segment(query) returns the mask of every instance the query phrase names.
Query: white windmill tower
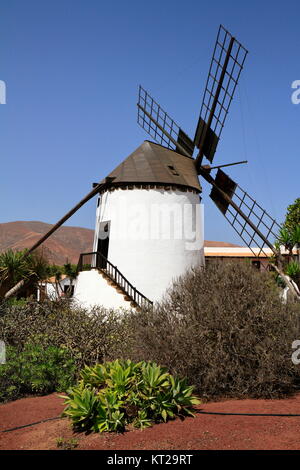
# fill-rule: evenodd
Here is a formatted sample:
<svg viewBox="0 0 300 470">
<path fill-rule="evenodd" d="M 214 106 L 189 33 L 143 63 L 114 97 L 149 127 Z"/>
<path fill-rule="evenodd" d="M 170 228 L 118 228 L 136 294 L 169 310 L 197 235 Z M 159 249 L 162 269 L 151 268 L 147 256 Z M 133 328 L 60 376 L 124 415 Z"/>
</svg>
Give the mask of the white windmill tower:
<svg viewBox="0 0 300 470">
<path fill-rule="evenodd" d="M 202 215 L 199 194 L 201 190 L 193 159 L 149 141 L 145 141 L 114 170 L 109 174 L 110 186 L 102 190 L 99 195 L 96 214 L 96 224 L 93 253 L 81 255 L 80 266 L 74 296 L 77 300 L 88 306 L 99 304 L 109 307 L 124 307 L 145 302 L 160 300 L 173 279 L 185 273 L 187 269 L 198 264 L 204 265 L 203 232 Z"/>
<path fill-rule="evenodd" d="M 98 203 L 96 215 L 96 226 L 93 252 L 80 255 L 74 297 L 85 305 L 101 304 L 107 307 L 127 307 L 131 304 L 139 306 L 161 299 L 172 280 L 194 265 L 204 264 L 203 247 L 203 226 L 199 195 L 202 191 L 197 176 L 204 178 L 212 187 L 210 197 L 250 250 L 254 245 L 259 248 L 259 253 L 252 251 L 258 257 L 267 245 L 276 255 L 276 250 L 272 243 L 280 228 L 274 219 L 248 194 L 220 169 L 237 163 L 215 166 L 203 165 L 203 157 L 212 163 L 221 134 L 248 51 L 226 30 L 220 25 L 212 58 L 195 135 L 193 140 L 177 125 L 143 88 L 139 88 L 138 122 L 156 142 L 145 141 L 100 183 L 94 185 L 94 189 L 44 235 L 27 253 L 31 253 L 91 198 L 98 194 Z M 19 285 L 7 292 L 6 297 L 13 296 Z M 215 177 L 210 173 L 217 168 Z"/>
</svg>

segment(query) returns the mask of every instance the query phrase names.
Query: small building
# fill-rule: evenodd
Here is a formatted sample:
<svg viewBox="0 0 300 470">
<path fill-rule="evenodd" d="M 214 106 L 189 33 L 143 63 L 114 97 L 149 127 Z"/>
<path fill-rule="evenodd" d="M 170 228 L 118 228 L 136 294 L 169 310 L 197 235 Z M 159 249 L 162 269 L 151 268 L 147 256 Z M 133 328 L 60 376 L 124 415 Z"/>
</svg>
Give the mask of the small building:
<svg viewBox="0 0 300 470">
<path fill-rule="evenodd" d="M 38 301 L 46 299 L 54 300 L 58 300 L 60 298 L 67 296 L 72 297 L 74 293 L 75 281 L 66 275 L 62 275 L 58 281 L 55 276 L 53 276 L 43 281 L 40 281 L 38 285 L 37 298 Z"/>
<path fill-rule="evenodd" d="M 204 248 L 205 260 L 206 264 L 208 264 L 210 260 L 214 259 L 225 260 L 237 260 L 248 259 L 251 264 L 260 270 L 268 270 L 272 269 L 271 259 L 274 257 L 274 253 L 270 248 L 266 248 L 262 251 L 256 247 L 251 248 L 220 242 L 205 242 Z M 289 254 L 282 246 L 281 250 L 281 254 L 285 257 L 289 256 Z M 293 251 L 293 257 L 297 257 L 297 251 L 295 248 Z"/>
</svg>

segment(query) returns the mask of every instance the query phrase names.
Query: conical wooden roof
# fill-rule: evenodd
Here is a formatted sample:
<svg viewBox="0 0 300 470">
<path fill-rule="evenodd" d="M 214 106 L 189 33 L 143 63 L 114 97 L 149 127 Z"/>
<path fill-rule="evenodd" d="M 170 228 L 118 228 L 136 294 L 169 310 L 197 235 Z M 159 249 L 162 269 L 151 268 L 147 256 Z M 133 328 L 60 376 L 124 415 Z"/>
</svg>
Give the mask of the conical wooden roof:
<svg viewBox="0 0 300 470">
<path fill-rule="evenodd" d="M 169 185 L 189 187 L 201 192 L 201 188 L 195 166 L 194 159 L 187 157 L 153 142 L 147 141 L 143 143 L 107 176 L 114 179 L 112 185 L 134 184 L 165 184 Z"/>
</svg>

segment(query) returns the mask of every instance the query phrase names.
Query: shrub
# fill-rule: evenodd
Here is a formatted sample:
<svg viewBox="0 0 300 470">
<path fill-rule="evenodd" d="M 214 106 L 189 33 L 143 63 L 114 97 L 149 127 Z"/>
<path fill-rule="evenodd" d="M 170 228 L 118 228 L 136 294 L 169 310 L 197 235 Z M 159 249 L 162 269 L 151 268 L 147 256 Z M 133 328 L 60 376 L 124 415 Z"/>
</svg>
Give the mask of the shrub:
<svg viewBox="0 0 300 470">
<path fill-rule="evenodd" d="M 75 362 L 70 357 L 69 353 L 65 349 L 52 346 L 45 348 L 40 345 L 34 344 L 26 344 L 22 352 L 18 352 L 16 348 L 11 346 L 7 346 L 7 363 L 0 366 L 0 401 L 4 401 L 16 399 L 26 395 L 35 394 L 41 395 L 57 391 L 64 391 L 70 387 L 74 382 L 75 378 Z"/>
<path fill-rule="evenodd" d="M 244 262 L 224 263 L 210 262 L 205 270 L 195 268 L 175 282 L 163 301 L 157 304 L 154 309 L 127 313 L 122 316 L 98 307 L 91 314 L 83 309 L 72 307 L 69 301 L 36 303 L 28 302 L 24 305 L 3 305 L 0 309 L 0 338 L 20 352 L 27 343 L 39 344 L 45 348 L 52 346 L 67 349 L 75 362 L 78 372 L 86 365 L 90 366 L 120 358 L 129 358 L 135 362 L 152 361 L 164 367 L 173 375 L 187 378 L 188 384 L 195 384 L 197 392 L 204 398 L 213 399 L 224 397 L 236 397 L 273 398 L 287 395 L 299 389 L 300 369 L 291 362 L 292 342 L 300 337 L 299 319 L 300 308 L 299 303 L 282 304 L 279 295 L 280 290 L 268 273 L 261 273 Z M 93 403 L 94 391 L 85 397 Z M 140 420 L 149 418 L 141 412 Z"/>
<path fill-rule="evenodd" d="M 290 276 L 292 280 L 296 282 L 299 286 L 300 288 L 300 263 L 299 265 L 297 261 L 291 261 L 286 267 L 286 273 Z"/>
<path fill-rule="evenodd" d="M 117 314 L 99 307 L 92 312 L 88 312 L 83 308 L 72 306 L 69 300 L 62 300 L 55 302 L 47 301 L 40 303 L 32 301 L 22 305 L 11 305 L 7 303 L 0 305 L 0 339 L 4 340 L 6 344 L 16 347 L 21 352 L 26 343 L 37 343 L 46 347 L 50 346 L 63 347 L 67 349 L 74 360 L 79 371 L 86 364 L 93 364 L 110 359 L 111 350 L 117 355 L 119 349 L 126 339 L 126 334 L 118 320 Z"/>
<path fill-rule="evenodd" d="M 267 273 L 261 273 L 244 262 L 218 263 L 209 263 L 205 270 L 198 268 L 192 270 L 176 281 L 163 302 L 157 304 L 153 310 L 134 313 L 124 320 L 124 326 L 127 330 L 132 342 L 130 357 L 135 360 L 152 360 L 164 365 L 174 374 L 187 377 L 190 383 L 194 383 L 200 395 L 209 399 L 220 397 L 260 397 L 271 398 L 293 393 L 299 386 L 299 369 L 291 362 L 292 342 L 299 337 L 299 304 L 282 304 L 279 297 L 279 291 Z"/>
<path fill-rule="evenodd" d="M 68 391 L 68 396 L 64 397 L 67 405 L 63 414 L 71 418 L 73 426 L 76 430 L 101 432 L 108 431 L 123 431 L 127 425 L 132 423 L 136 427 L 142 428 L 150 426 L 155 422 L 164 421 L 180 416 L 193 415 L 191 408 L 193 404 L 201 403 L 192 394 L 193 387 L 187 386 L 186 380 L 175 378 L 164 369 L 152 362 L 147 362 L 134 363 L 129 360 L 115 361 L 97 365 L 93 367 L 86 367 L 82 370 L 79 383 Z"/>
</svg>

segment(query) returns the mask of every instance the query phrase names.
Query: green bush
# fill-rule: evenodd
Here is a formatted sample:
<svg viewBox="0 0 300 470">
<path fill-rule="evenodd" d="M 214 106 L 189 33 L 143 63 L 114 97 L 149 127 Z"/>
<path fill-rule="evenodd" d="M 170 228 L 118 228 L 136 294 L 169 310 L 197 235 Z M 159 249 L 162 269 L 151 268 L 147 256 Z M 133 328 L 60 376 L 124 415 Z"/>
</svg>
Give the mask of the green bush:
<svg viewBox="0 0 300 470">
<path fill-rule="evenodd" d="M 26 344 L 20 353 L 15 347 L 9 346 L 6 349 L 6 363 L 0 366 L 0 401 L 4 401 L 13 400 L 28 395 L 35 394 L 42 395 L 56 391 L 64 391 L 70 387 L 75 381 L 75 363 L 66 349 L 53 346 L 45 347 L 35 344 Z"/>
<path fill-rule="evenodd" d="M 262 273 L 243 262 L 210 262 L 205 269 L 196 268 L 175 282 L 165 299 L 152 310 L 133 313 L 124 319 L 124 328 L 130 338 L 130 351 L 124 343 L 124 355 L 136 361 L 145 360 L 155 361 L 167 367 L 170 372 L 187 378 L 189 382 L 195 384 L 197 392 L 205 399 L 214 399 L 224 397 L 235 397 L 272 398 L 288 395 L 299 389 L 300 367 L 292 363 L 292 342 L 300 337 L 300 303 L 290 303 L 285 305 L 281 302 L 278 289 L 268 273 Z"/>
<path fill-rule="evenodd" d="M 193 415 L 191 409 L 194 404 L 201 403 L 192 395 L 193 387 L 187 385 L 186 380 L 175 378 L 163 368 L 152 362 L 144 362 L 134 363 L 129 360 L 115 360 L 117 361 L 98 364 L 93 367 L 86 367 L 82 370 L 79 383 L 67 392 L 65 399 L 66 406 L 64 414 L 70 418 L 75 429 L 81 431 L 93 431 L 97 432 L 122 431 L 130 424 L 139 428 L 150 427 L 153 423 L 173 419 L 177 416 Z"/>
<path fill-rule="evenodd" d="M 110 359 L 111 352 L 117 355 L 125 340 L 127 334 L 118 320 L 117 314 L 100 307 L 89 313 L 84 309 L 71 304 L 70 300 L 61 300 L 56 302 L 47 301 L 39 303 L 34 301 L 28 302 L 24 305 L 11 305 L 7 303 L 0 305 L 0 339 L 8 345 L 16 347 L 20 352 L 28 342 L 40 344 L 45 347 L 53 346 L 66 348 L 76 363 L 78 371 L 86 364 L 90 365 Z"/>
<path fill-rule="evenodd" d="M 296 261 L 291 261 L 286 267 L 286 274 L 288 274 L 291 278 L 294 282 L 295 281 L 300 288 L 300 266 L 298 262 Z"/>
</svg>

